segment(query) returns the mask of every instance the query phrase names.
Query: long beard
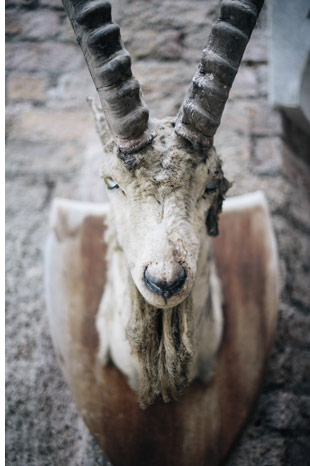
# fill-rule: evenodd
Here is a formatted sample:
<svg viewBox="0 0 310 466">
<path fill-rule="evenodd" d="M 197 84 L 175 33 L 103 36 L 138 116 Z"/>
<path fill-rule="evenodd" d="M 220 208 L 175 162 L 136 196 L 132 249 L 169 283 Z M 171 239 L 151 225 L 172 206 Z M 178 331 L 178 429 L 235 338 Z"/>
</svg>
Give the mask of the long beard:
<svg viewBox="0 0 310 466">
<path fill-rule="evenodd" d="M 195 347 L 194 320 L 192 315 L 191 296 L 187 298 L 178 306 L 164 310 L 156 308 L 147 303 L 134 285 L 131 287 L 132 303 L 132 314 L 126 332 L 133 354 L 137 356 L 139 363 L 139 385 L 138 394 L 140 407 L 145 408 L 157 399 L 161 399 L 165 402 L 177 399 L 189 383 L 189 368 L 192 360 Z"/>
</svg>

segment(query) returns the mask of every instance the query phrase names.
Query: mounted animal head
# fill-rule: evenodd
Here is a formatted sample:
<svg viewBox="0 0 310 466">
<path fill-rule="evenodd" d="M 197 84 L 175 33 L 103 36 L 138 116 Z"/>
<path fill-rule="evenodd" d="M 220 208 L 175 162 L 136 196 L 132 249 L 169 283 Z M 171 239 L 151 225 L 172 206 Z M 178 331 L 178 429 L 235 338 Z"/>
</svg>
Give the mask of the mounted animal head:
<svg viewBox="0 0 310 466">
<path fill-rule="evenodd" d="M 101 101 L 102 109 L 95 110 L 98 129 L 102 139 L 105 151 L 102 170 L 102 175 L 107 185 L 115 220 L 119 244 L 123 250 L 135 285 L 148 303 L 160 309 L 175 307 L 188 296 L 194 284 L 201 245 L 208 235 L 218 235 L 218 218 L 224 197 L 229 185 L 223 174 L 221 161 L 213 145 L 213 137 L 219 125 L 225 104 L 244 51 L 262 5 L 263 0 L 222 0 L 219 18 L 213 26 L 196 73 L 175 121 L 169 119 L 161 121 L 150 121 L 148 110 L 144 102 L 139 84 L 132 74 L 130 56 L 122 44 L 119 25 L 112 23 L 110 2 L 100 0 L 63 0 L 78 41 L 82 49 Z"/>
</svg>

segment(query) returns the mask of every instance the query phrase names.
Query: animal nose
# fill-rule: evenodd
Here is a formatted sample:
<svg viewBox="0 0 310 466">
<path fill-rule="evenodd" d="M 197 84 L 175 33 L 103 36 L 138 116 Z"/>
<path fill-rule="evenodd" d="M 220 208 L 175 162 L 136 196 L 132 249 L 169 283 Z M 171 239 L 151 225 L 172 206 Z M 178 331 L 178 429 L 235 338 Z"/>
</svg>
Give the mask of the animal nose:
<svg viewBox="0 0 310 466">
<path fill-rule="evenodd" d="M 177 263 L 152 263 L 147 266 L 144 272 L 144 280 L 146 285 L 149 290 L 156 294 L 162 295 L 165 301 L 178 292 L 183 286 L 186 280 L 186 270 L 182 266 Z"/>
</svg>

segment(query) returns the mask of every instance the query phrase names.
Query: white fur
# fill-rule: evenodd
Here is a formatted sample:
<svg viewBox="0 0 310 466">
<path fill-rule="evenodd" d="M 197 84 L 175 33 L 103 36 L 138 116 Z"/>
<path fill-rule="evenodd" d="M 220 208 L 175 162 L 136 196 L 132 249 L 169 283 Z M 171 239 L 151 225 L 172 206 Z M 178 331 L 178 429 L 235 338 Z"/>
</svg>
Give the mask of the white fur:
<svg viewBox="0 0 310 466">
<path fill-rule="evenodd" d="M 106 241 L 109 246 L 108 259 L 109 263 L 107 281 L 96 323 L 100 339 L 99 361 L 105 365 L 109 359 L 127 376 L 132 386 L 137 389 L 138 379 L 138 360 L 132 355 L 126 336 L 126 330 L 131 313 L 130 286 L 132 280 L 145 300 L 154 307 L 166 309 L 179 305 L 191 292 L 197 339 L 196 353 L 191 366 L 191 378 L 198 377 L 206 381 L 210 377 L 213 361 L 221 341 L 223 325 L 220 286 L 213 263 L 210 259 L 210 241 L 207 235 L 205 220 L 213 200 L 213 194 L 204 195 L 207 184 L 215 177 L 220 161 L 215 151 L 211 149 L 206 160 L 196 161 L 197 155 L 189 150 L 185 150 L 172 129 L 170 120 L 157 124 L 158 135 L 152 145 L 135 155 L 137 167 L 126 166 L 118 156 L 118 150 L 111 141 L 104 141 L 106 152 L 102 169 L 102 177 L 111 178 L 120 188 L 108 191 L 111 203 L 111 219 L 109 228 L 106 234 Z M 165 303 L 162 297 L 151 292 L 146 286 L 143 278 L 145 268 L 152 263 L 166 263 L 174 260 L 182 263 L 187 273 L 187 280 L 182 290 Z M 101 133 L 106 138 L 106 130 L 102 129 Z M 211 291 L 211 300 L 207 300 Z"/>
<path fill-rule="evenodd" d="M 99 336 L 100 346 L 98 357 L 101 364 L 106 364 L 110 359 L 128 378 L 130 384 L 136 391 L 138 387 L 138 359 L 133 355 L 126 337 L 126 330 L 131 313 L 130 288 L 130 277 L 124 255 L 116 240 L 116 233 L 112 222 L 104 237 L 108 245 L 108 273 L 106 285 L 97 316 L 96 325 Z M 210 241 L 207 237 L 202 245 L 199 258 L 195 283 L 192 290 L 193 304 L 192 311 L 195 317 L 195 324 L 198 329 L 196 354 L 192 363 L 190 378 L 193 379 L 197 377 L 206 382 L 210 379 L 214 363 L 214 359 L 220 345 L 222 336 L 223 322 L 220 283 L 216 273 L 214 263 L 208 260 Z M 206 313 L 206 306 L 210 290 L 212 297 L 212 306 Z"/>
</svg>

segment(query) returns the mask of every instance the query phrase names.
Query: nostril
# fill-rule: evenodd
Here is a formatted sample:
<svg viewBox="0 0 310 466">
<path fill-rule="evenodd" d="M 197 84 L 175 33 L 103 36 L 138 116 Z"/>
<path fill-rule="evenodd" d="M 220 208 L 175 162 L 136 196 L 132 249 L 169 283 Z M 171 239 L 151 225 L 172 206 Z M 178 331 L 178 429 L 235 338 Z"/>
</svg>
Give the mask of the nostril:
<svg viewBox="0 0 310 466">
<path fill-rule="evenodd" d="M 186 280 L 186 270 L 181 265 L 177 264 L 161 264 L 163 265 L 157 263 L 148 265 L 144 272 L 144 279 L 145 283 L 149 290 L 156 294 L 160 294 L 165 298 L 169 298 L 178 292 L 183 286 Z"/>
</svg>

